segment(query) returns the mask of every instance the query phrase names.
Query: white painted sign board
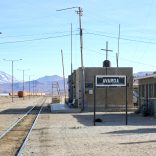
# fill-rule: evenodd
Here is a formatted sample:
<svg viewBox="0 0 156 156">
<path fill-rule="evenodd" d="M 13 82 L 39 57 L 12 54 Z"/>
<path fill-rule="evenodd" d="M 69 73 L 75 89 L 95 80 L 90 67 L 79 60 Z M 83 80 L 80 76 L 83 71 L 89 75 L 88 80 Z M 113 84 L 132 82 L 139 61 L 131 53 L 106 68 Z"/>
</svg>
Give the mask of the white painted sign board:
<svg viewBox="0 0 156 156">
<path fill-rule="evenodd" d="M 102 87 L 109 86 L 110 87 L 111 86 L 115 87 L 120 86 L 126 86 L 126 76 L 122 75 L 96 75 L 96 84 L 94 84 L 98 87 Z"/>
</svg>

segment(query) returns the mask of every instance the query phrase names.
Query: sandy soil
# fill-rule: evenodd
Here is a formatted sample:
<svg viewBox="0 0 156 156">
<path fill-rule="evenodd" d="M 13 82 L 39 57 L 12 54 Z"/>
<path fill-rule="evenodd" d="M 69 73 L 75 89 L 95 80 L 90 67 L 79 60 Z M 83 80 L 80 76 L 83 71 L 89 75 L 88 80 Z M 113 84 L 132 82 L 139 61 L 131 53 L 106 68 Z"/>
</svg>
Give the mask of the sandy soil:
<svg viewBox="0 0 156 156">
<path fill-rule="evenodd" d="M 23 114 L 27 112 L 30 108 L 31 107 L 35 105 L 36 103 L 37 105 L 37 103 L 40 98 L 40 97 L 31 98 L 29 99 L 30 98 L 25 98 L 24 100 L 21 98 L 15 98 L 13 104 L 10 97 L 0 97 L 0 135 L 14 122 L 18 120 L 19 118 L 23 116 Z"/>
<path fill-rule="evenodd" d="M 102 119 L 103 122 L 95 124 L 97 125 L 93 127 L 93 113 L 78 113 L 54 114 L 50 113 L 48 107 L 45 107 L 36 124 L 25 147 L 22 155 L 25 156 L 44 156 L 42 155 L 51 156 L 116 156 L 155 156 L 156 142 L 156 118 L 150 117 L 144 117 L 137 115 L 133 114 L 129 114 L 128 119 L 128 126 L 125 125 L 125 113 L 98 113 L 96 117 Z M 19 99 L 13 103 L 10 103 L 11 99 L 4 99 L 0 98 L 0 133 L 9 126 L 12 122 L 16 120 L 30 107 L 36 104 L 38 99 L 24 99 L 26 100 Z M 47 100 L 47 106 L 51 101 L 51 99 Z"/>
<path fill-rule="evenodd" d="M 128 126 L 125 125 L 125 114 L 121 113 L 98 113 L 96 118 L 100 118 L 104 121 L 101 123 L 97 123 L 97 125 L 93 127 L 93 113 L 86 113 L 64 114 L 54 114 L 50 113 L 46 110 L 40 116 L 25 147 L 22 155 L 25 156 L 44 156 L 42 155 L 49 156 L 155 156 L 156 154 L 156 118 L 148 117 L 143 117 L 133 114 L 129 114 L 128 121 Z"/>
</svg>

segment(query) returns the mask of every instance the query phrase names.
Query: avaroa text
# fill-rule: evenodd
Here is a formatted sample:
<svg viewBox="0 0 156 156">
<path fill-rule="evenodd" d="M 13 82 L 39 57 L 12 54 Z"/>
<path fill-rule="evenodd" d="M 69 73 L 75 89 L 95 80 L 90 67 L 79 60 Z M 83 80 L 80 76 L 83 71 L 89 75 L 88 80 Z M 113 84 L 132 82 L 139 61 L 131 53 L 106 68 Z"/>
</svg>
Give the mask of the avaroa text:
<svg viewBox="0 0 156 156">
<path fill-rule="evenodd" d="M 108 76 L 107 75 L 105 76 L 101 75 L 97 75 L 96 78 L 96 86 L 126 86 L 126 76 L 116 76 L 112 75 Z"/>
<path fill-rule="evenodd" d="M 107 79 L 109 78 L 105 79 L 107 78 L 103 79 L 103 83 L 112 84 L 119 84 L 119 79 L 117 78 L 113 78 Z"/>
</svg>

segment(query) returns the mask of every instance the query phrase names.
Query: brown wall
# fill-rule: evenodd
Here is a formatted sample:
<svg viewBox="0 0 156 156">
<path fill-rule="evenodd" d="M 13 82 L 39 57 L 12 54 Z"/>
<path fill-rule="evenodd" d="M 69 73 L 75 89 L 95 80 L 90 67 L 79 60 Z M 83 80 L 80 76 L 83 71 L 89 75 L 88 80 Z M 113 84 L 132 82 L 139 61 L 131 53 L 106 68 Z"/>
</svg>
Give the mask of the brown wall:
<svg viewBox="0 0 156 156">
<path fill-rule="evenodd" d="M 114 110 L 118 108 L 125 108 L 126 94 L 126 87 L 108 87 L 106 88 L 96 88 L 96 101 L 97 111 L 101 111 L 100 110 L 104 111 L 105 109 L 109 109 L 113 108 Z M 127 82 L 129 83 L 128 92 L 128 106 L 131 107 L 132 107 L 132 97 L 133 81 L 132 72 L 132 68 L 113 68 L 109 67 L 111 68 L 107 68 L 107 75 L 126 75 L 127 77 Z M 106 68 L 85 68 L 85 81 L 88 82 L 94 82 L 94 76 L 97 75 L 105 75 L 106 73 Z M 93 104 L 94 106 L 93 97 L 94 96 L 93 94 L 91 95 L 87 93 L 85 95 L 85 100 L 86 106 L 88 109 L 89 110 L 93 110 Z"/>
<path fill-rule="evenodd" d="M 126 96 L 126 87 L 114 87 L 116 88 L 109 87 L 108 89 L 108 86 L 106 90 L 106 88 L 97 88 L 96 91 L 96 105 L 97 111 L 105 111 L 109 109 L 113 111 L 123 109 L 125 108 Z M 132 68 L 114 68 L 111 67 L 107 68 L 107 75 L 126 75 L 127 77 L 127 81 L 129 85 L 127 89 L 128 89 L 128 108 L 133 107 L 132 101 L 133 83 L 133 79 L 132 72 L 133 74 Z M 94 76 L 97 75 L 106 75 L 106 68 L 100 67 L 88 67 L 86 68 L 85 69 L 85 83 L 88 83 L 93 85 L 94 81 Z M 81 87 L 81 68 L 80 68 L 76 70 L 75 79 L 76 77 L 76 84 L 75 88 L 76 92 L 76 98 L 78 101 L 78 107 L 81 108 L 82 108 Z M 94 99 L 94 94 L 89 94 L 89 90 L 93 90 L 94 89 L 90 86 L 88 86 L 92 88 L 85 88 L 85 110 L 89 111 L 93 111 Z M 107 94 L 107 99 L 106 97 Z"/>
</svg>

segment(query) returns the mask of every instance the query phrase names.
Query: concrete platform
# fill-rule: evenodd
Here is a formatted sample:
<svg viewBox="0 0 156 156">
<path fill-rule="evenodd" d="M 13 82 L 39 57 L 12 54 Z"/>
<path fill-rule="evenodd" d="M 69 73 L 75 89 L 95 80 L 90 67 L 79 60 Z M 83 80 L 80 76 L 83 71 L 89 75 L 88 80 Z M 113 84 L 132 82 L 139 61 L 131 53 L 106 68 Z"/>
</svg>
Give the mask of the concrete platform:
<svg viewBox="0 0 156 156">
<path fill-rule="evenodd" d="M 56 103 L 52 103 L 51 105 L 50 103 L 50 108 L 52 113 L 79 113 L 82 111 L 80 109 L 76 108 L 70 108 L 65 104 Z"/>
</svg>

